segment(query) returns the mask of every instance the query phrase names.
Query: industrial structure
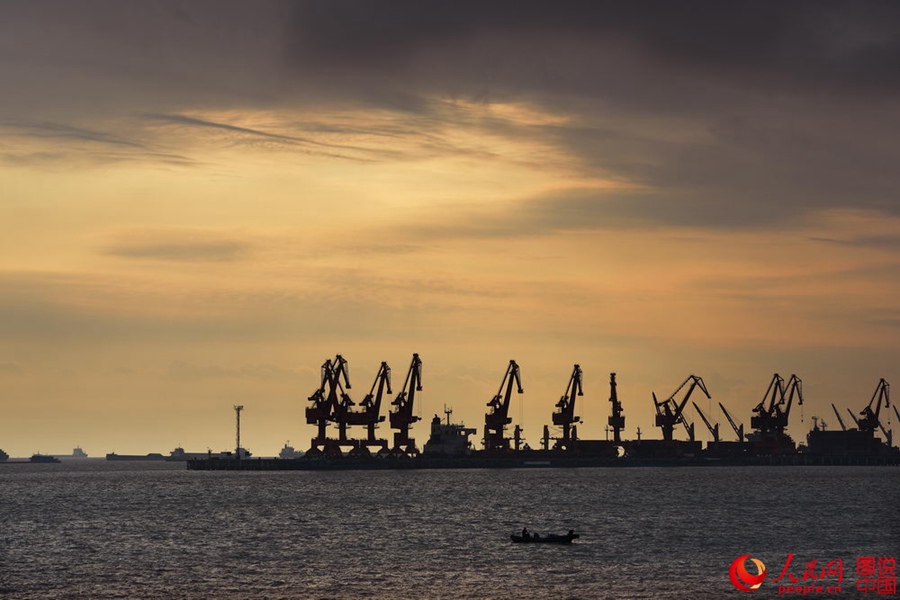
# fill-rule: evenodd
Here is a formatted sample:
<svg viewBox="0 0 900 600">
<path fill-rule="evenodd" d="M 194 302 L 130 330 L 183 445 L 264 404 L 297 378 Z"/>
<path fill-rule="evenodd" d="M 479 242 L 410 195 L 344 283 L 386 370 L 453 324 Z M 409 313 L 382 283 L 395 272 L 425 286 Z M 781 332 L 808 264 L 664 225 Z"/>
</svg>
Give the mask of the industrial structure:
<svg viewBox="0 0 900 600">
<path fill-rule="evenodd" d="M 865 457 L 890 455 L 893 451 L 893 440 L 892 431 L 885 426 L 881 419 L 882 406 L 886 409 L 890 407 L 890 387 L 887 381 L 881 378 L 869 402 L 859 413 L 859 418 L 848 409 L 856 427 L 852 428 L 846 426 L 836 406 L 831 405 L 841 429 L 828 431 L 823 420 L 819 419 L 807 436 L 808 445 L 805 451 L 811 455 L 833 457 L 840 456 Z M 875 437 L 879 430 L 885 440 Z"/>
<path fill-rule="evenodd" d="M 391 403 L 396 409 L 390 412 L 390 428 L 399 430 L 394 433 L 393 452 L 411 455 L 419 453 L 414 439 L 410 437 L 410 426 L 421 419 L 413 413 L 416 392 L 422 391 L 421 379 L 422 367 L 422 362 L 418 354 L 414 354 L 402 389 Z"/>
<path fill-rule="evenodd" d="M 751 411 L 755 414 L 751 418 L 750 424 L 753 431 L 747 435 L 747 440 L 752 444 L 754 453 L 775 455 L 790 454 L 796 452 L 796 446 L 793 440 L 786 432 L 795 396 L 799 407 L 803 405 L 802 380 L 793 373 L 787 383 L 779 374 L 775 373 L 763 398 Z"/>
<path fill-rule="evenodd" d="M 505 427 L 513 421 L 508 415 L 510 402 L 514 383 L 518 394 L 524 393 L 521 383 L 519 367 L 515 360 L 511 359 L 497 394 L 486 404 L 491 410 L 485 415 L 484 438 L 484 447 L 487 452 L 505 452 L 510 450 L 509 440 L 505 435 Z M 522 430 L 517 428 L 515 432 L 517 444 Z"/>
<path fill-rule="evenodd" d="M 786 381 L 775 372 L 763 397 L 751 410 L 749 434 L 721 401 L 717 403 L 737 439 L 724 440 L 718 423 L 691 398 L 698 389 L 712 402 L 712 396 L 702 378 L 692 373 L 663 401 L 652 392 L 655 425 L 660 429 L 661 439 L 646 439 L 637 428 L 637 440 L 624 439 L 625 418 L 617 387 L 616 372 L 609 373 L 609 411 L 606 440 L 589 440 L 578 437 L 578 404 L 585 395 L 582 365 L 574 364 L 564 392 L 554 404 L 549 425 L 544 425 L 541 447 L 532 451 L 523 441 L 521 423 L 514 424 L 510 438 L 507 427 L 513 423 L 508 412 L 513 394 L 523 394 L 520 366 L 511 359 L 496 394 L 487 404 L 481 450 L 475 448 L 469 438 L 477 429 L 451 422 L 452 411 L 445 406 L 445 421 L 434 415 L 428 440 L 421 452 L 412 435 L 412 426 L 421 419 L 415 413 L 417 395 L 422 389 L 422 359 L 414 353 L 402 388 L 390 403 L 389 424 L 394 431 L 392 444 L 377 436 L 378 426 L 386 420 L 380 413 L 385 397 L 392 395 L 391 368 L 382 361 L 368 394 L 358 405 L 351 399 L 348 361 L 339 354 L 323 363 L 318 388 L 309 396 L 305 414 L 307 423 L 317 428 L 308 453 L 298 458 L 260 459 L 241 463 L 240 408 L 235 405 L 237 457 L 215 456 L 189 461 L 189 468 L 291 469 L 340 468 L 405 468 L 547 466 L 609 466 L 646 464 L 900 464 L 900 449 L 894 448 L 890 424 L 882 421 L 884 412 L 900 415 L 896 406 L 890 407 L 889 384 L 881 378 L 868 404 L 856 413 L 849 409 L 855 427 L 847 427 L 836 404 L 830 404 L 841 429 L 829 431 L 824 420 L 815 416 L 805 444 L 797 445 L 787 432 L 793 405 L 803 406 L 803 382 L 795 373 Z M 712 438 L 706 445 L 695 439 L 695 428 L 684 412 L 689 401 Z M 354 428 L 364 428 L 364 436 L 353 436 Z M 683 429 L 685 439 L 676 439 L 676 430 Z"/>
<path fill-rule="evenodd" d="M 581 422 L 580 417 L 574 415 L 576 398 L 583 395 L 583 373 L 580 365 L 575 364 L 565 392 L 555 405 L 557 409 L 551 416 L 553 425 L 561 428 L 562 435 L 554 445 L 554 449 L 572 449 L 577 436 L 576 424 Z M 545 443 L 545 447 L 549 444 Z"/>
</svg>

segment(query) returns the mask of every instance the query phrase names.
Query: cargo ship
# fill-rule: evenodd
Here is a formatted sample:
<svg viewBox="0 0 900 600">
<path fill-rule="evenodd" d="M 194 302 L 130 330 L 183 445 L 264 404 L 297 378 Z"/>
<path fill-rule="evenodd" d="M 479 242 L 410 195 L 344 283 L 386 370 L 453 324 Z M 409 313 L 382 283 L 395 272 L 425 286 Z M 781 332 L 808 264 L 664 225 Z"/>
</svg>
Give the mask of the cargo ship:
<svg viewBox="0 0 900 600">
<path fill-rule="evenodd" d="M 88 455 L 80 446 L 76 446 L 73 450 L 71 454 L 59 455 L 53 455 L 57 458 L 65 458 L 84 459 L 88 458 Z"/>
<path fill-rule="evenodd" d="M 106 460 L 111 461 L 161 461 L 165 460 L 165 456 L 159 453 L 150 453 L 143 455 L 123 455 L 114 452 L 106 454 Z"/>
<path fill-rule="evenodd" d="M 39 453 L 33 454 L 30 459 L 30 463 L 59 463 L 61 462 L 57 457 L 50 455 L 45 455 Z"/>
<path fill-rule="evenodd" d="M 233 459 L 238 458 L 232 451 L 226 451 L 218 453 L 212 453 L 211 451 L 203 452 L 187 452 L 181 447 L 177 447 L 171 452 L 169 456 L 164 459 L 169 462 L 182 462 L 205 459 Z M 240 458 L 244 459 L 249 458 L 252 454 L 247 450 L 241 447 L 240 452 Z"/>
</svg>

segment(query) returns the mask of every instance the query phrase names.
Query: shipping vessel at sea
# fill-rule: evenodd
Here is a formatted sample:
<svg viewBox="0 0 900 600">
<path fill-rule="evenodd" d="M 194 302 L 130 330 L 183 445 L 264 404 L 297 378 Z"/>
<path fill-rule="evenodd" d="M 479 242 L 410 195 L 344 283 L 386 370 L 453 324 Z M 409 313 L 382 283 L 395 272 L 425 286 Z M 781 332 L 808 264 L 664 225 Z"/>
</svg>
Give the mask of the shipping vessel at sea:
<svg viewBox="0 0 900 600">
<path fill-rule="evenodd" d="M 450 422 L 451 409 L 445 409 L 446 421 L 434 415 L 429 439 L 420 452 L 410 428 L 420 418 L 412 413 L 416 392 L 421 391 L 421 361 L 415 353 L 402 388 L 393 400 L 388 422 L 395 431 L 392 443 L 377 436 L 377 425 L 386 419 L 379 413 L 384 394 L 391 394 L 390 369 L 383 361 L 368 395 L 357 406 L 347 393 L 350 385 L 346 360 L 339 355 L 323 363 L 320 385 L 310 397 L 305 420 L 318 431 L 303 457 L 256 458 L 227 453 L 187 459 L 190 470 L 294 470 L 631 466 L 663 466 L 867 464 L 900 465 L 900 450 L 892 445 L 892 431 L 881 422 L 880 410 L 890 407 L 888 383 L 883 379 L 858 419 L 851 411 L 856 428 L 847 428 L 834 408 L 843 430 L 826 432 L 824 420 L 814 418 L 815 426 L 804 443 L 798 444 L 786 433 L 792 407 L 803 405 L 802 380 L 795 374 L 787 380 L 775 373 L 762 400 L 753 408 L 748 434 L 722 403 L 718 403 L 737 439 L 721 440 L 719 429 L 695 402 L 690 402 L 713 438 L 707 445 L 695 439 L 694 423 L 688 420 L 684 409 L 696 390 L 713 399 L 701 377 L 691 374 L 664 401 L 651 394 L 662 439 L 643 439 L 639 428 L 635 440 L 624 439 L 625 415 L 617 394 L 616 373 L 611 373 L 609 383 L 611 408 L 605 440 L 579 439 L 576 426 L 583 421 L 575 413 L 576 399 L 582 395 L 582 368 L 575 364 L 565 392 L 559 399 L 551 416 L 552 427 L 545 424 L 539 448 L 533 449 L 523 442 L 519 424 L 508 434 L 510 400 L 514 393 L 523 394 L 518 363 L 510 361 L 497 394 L 487 403 L 481 449 L 476 450 L 469 438 L 477 430 Z M 364 437 L 350 437 L 351 427 L 365 427 Z M 683 429 L 688 439 L 675 439 L 675 429 Z"/>
<path fill-rule="evenodd" d="M 60 459 L 59 459 L 54 456 L 37 453 L 30 456 L 29 462 L 34 463 L 61 463 Z"/>
<path fill-rule="evenodd" d="M 113 452 L 106 455 L 106 460 L 111 461 L 152 461 L 185 462 L 190 460 L 209 459 L 225 459 L 236 458 L 235 454 L 229 451 L 214 453 L 210 451 L 202 452 L 188 452 L 179 446 L 171 451 L 167 456 L 160 453 L 149 453 L 141 455 L 124 455 Z M 245 449 L 241 449 L 240 457 L 245 459 L 251 456 L 250 452 Z"/>
<path fill-rule="evenodd" d="M 106 460 L 111 461 L 161 461 L 165 460 L 165 456 L 160 453 L 150 453 L 142 455 L 124 455 L 113 452 L 106 454 Z"/>
<path fill-rule="evenodd" d="M 70 454 L 58 455 L 53 455 L 57 458 L 64 459 L 84 459 L 88 458 L 88 454 L 79 446 L 76 446 Z"/>
</svg>

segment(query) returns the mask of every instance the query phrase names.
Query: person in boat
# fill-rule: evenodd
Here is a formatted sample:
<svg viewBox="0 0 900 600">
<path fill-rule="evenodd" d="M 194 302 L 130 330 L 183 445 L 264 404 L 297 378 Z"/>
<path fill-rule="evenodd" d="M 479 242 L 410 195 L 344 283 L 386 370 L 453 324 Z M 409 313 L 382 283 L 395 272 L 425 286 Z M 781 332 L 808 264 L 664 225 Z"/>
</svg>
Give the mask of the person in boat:
<svg viewBox="0 0 900 600">
<path fill-rule="evenodd" d="M 573 537 L 574 535 L 574 530 L 570 529 L 568 532 L 568 537 Z"/>
<path fill-rule="evenodd" d="M 521 534 L 523 539 L 529 539 L 529 537 L 530 537 L 528 532 L 527 527 L 523 527 L 522 534 Z"/>
</svg>

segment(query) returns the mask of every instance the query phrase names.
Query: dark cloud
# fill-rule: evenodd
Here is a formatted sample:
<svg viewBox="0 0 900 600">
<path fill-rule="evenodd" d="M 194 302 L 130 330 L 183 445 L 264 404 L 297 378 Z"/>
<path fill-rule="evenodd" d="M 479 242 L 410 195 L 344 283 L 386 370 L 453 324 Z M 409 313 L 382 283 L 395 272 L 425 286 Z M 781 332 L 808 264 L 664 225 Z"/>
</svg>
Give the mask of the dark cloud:
<svg viewBox="0 0 900 600">
<path fill-rule="evenodd" d="M 840 239 L 817 237 L 810 238 L 813 240 L 824 243 L 846 246 L 872 248 L 893 251 L 900 251 L 900 234 L 894 235 L 875 235 L 845 239 Z"/>
<path fill-rule="evenodd" d="M 296 2 L 160 2 L 133 7 L 98 0 L 79 4 L 40 1 L 0 5 L 0 75 L 5 83 L 0 108 L 25 136 L 156 153 L 164 163 L 191 164 L 181 153 L 149 142 L 167 142 L 89 125 L 112 116 L 143 125 L 150 123 L 233 135 L 235 143 L 362 161 L 415 159 L 391 147 L 392 136 L 421 135 L 423 155 L 476 150 L 451 147 L 440 130 L 459 126 L 553 144 L 569 153 L 572 168 L 584 175 L 629 182 L 646 191 L 595 198 L 583 193 L 523 204 L 523 210 L 552 226 L 565 226 L 566 215 L 580 214 L 588 223 L 619 220 L 718 227 L 773 226 L 822 208 L 861 208 L 900 214 L 897 198 L 900 124 L 900 4 L 884 1 L 721 2 L 716 0 L 657 1 L 419 0 L 311 0 Z M 408 116 L 408 127 L 350 126 L 312 120 L 276 131 L 197 117 L 190 112 L 221 109 L 315 112 L 323 107 L 330 111 L 385 108 Z M 435 99 L 461 99 L 477 103 L 519 101 L 568 118 L 565 126 L 523 127 L 497 122 L 468 122 Z M 6 162 L 37 164 L 72 156 L 58 149 L 2 153 Z M 356 146 L 351 139 L 358 134 L 378 137 L 387 143 Z M 113 162 L 143 155 L 108 151 L 98 158 Z M 487 146 L 478 149 L 478 160 L 502 160 Z"/>
<path fill-rule="evenodd" d="M 537 0 L 465 0 L 425 2 L 414 0 L 318 0 L 295 3 L 290 24 L 292 58 L 299 64 L 317 64 L 320 71 L 332 64 L 348 70 L 407 66 L 436 47 L 461 48 L 479 38 L 499 38 L 496 55 L 476 57 L 458 51 L 457 59 L 470 62 L 475 76 L 482 72 L 472 60 L 500 61 L 507 72 L 532 67 L 539 76 L 541 63 L 520 64 L 515 53 L 536 42 L 538 52 L 548 50 L 540 44 L 553 37 L 573 40 L 558 65 L 577 64 L 583 74 L 603 75 L 602 69 L 591 68 L 592 55 L 610 42 L 622 43 L 648 61 L 685 68 L 713 69 L 721 76 L 737 78 L 753 77 L 757 84 L 818 83 L 833 88 L 866 86 L 896 90 L 900 60 L 900 5 L 885 1 L 847 3 L 819 1 L 730 3 L 713 0 L 619 2 L 615 1 L 565 0 L 550 3 Z M 539 78 L 530 83 L 540 86 Z"/>
</svg>

